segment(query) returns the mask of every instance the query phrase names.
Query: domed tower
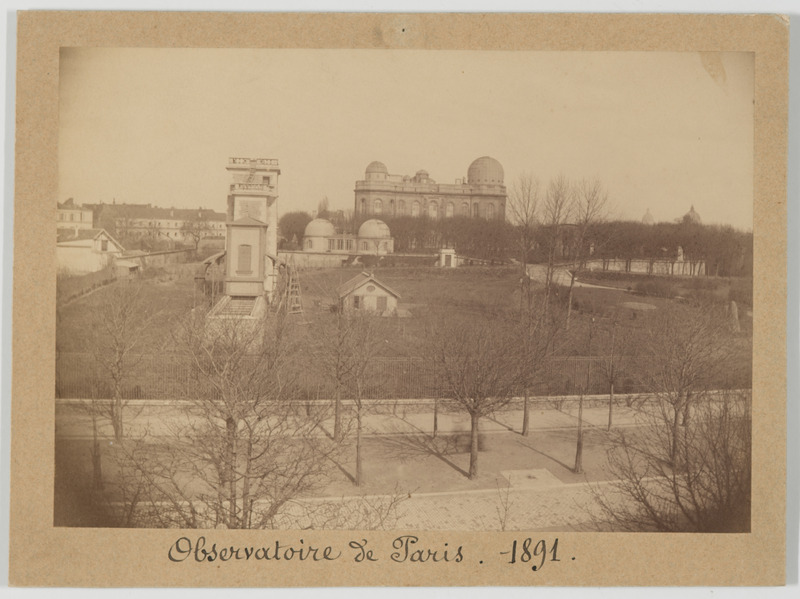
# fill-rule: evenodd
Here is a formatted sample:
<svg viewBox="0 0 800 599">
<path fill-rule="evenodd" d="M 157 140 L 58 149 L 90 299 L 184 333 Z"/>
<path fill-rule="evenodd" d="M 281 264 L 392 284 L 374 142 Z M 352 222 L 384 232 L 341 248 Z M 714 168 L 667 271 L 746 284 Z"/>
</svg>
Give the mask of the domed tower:
<svg viewBox="0 0 800 599">
<path fill-rule="evenodd" d="M 393 252 L 393 239 L 388 225 L 383 221 L 376 219 L 369 219 L 361 224 L 358 231 L 358 254 L 378 254 L 382 255 Z"/>
<path fill-rule="evenodd" d="M 483 156 L 473 161 L 469 167 L 467 176 L 468 184 L 473 185 L 504 185 L 504 171 L 502 165 L 494 158 L 487 156 Z"/>
<path fill-rule="evenodd" d="M 365 173 L 365 180 L 371 181 L 372 180 L 378 181 L 387 179 L 388 173 L 388 169 L 381 161 L 372 161 L 367 167 Z"/>
<path fill-rule="evenodd" d="M 480 217 L 488 220 L 505 218 L 506 190 L 504 183 L 504 170 L 500 162 L 489 156 L 483 156 L 473 161 L 468 168 L 467 179 L 467 184 L 470 188 L 471 201 L 469 210 L 472 217 Z M 466 213 L 466 207 L 464 207 L 464 213 Z"/>
<path fill-rule="evenodd" d="M 306 251 L 324 251 L 327 247 L 327 239 L 335 235 L 336 231 L 334 225 L 326 219 L 316 218 L 308 223 L 304 231 L 303 248 Z"/>
</svg>

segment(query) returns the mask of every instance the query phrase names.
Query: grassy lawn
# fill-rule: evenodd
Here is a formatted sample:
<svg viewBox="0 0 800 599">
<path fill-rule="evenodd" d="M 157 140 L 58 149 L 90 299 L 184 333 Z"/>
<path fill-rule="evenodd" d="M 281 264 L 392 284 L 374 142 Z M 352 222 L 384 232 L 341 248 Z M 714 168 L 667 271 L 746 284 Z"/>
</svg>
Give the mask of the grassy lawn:
<svg viewBox="0 0 800 599">
<path fill-rule="evenodd" d="M 195 290 L 195 284 L 192 276 L 185 274 L 181 276 L 164 275 L 140 280 L 142 300 L 151 319 L 137 350 L 146 353 L 167 350 L 173 345 L 171 331 L 176 319 L 191 310 L 194 304 L 202 301 L 202 297 Z M 135 281 L 119 280 L 57 309 L 57 326 L 56 343 L 58 351 L 69 352 L 91 352 L 93 331 L 99 321 L 98 316 L 103 305 L 115 290 L 126 285 L 136 284 Z"/>
<path fill-rule="evenodd" d="M 411 318 L 385 318 L 378 324 L 378 331 L 385 341 L 376 355 L 385 357 L 420 356 L 426 340 L 426 320 L 432 313 L 445 311 L 454 317 L 465 319 L 474 318 L 491 311 L 515 311 L 520 304 L 519 269 L 512 267 L 467 267 L 456 269 L 444 269 L 432 267 L 386 267 L 374 270 L 376 277 L 401 295 L 399 306 L 411 313 Z M 609 353 L 613 322 L 633 337 L 646 334 L 647 312 L 632 308 L 631 304 L 648 304 L 658 310 L 668 306 L 676 300 L 634 294 L 623 289 L 617 290 L 577 287 L 573 291 L 573 314 L 570 331 L 559 336 L 557 353 L 563 355 L 601 355 Z M 190 275 L 186 272 L 181 276 L 166 276 L 142 279 L 142 293 L 145 304 L 154 315 L 136 351 L 150 353 L 173 349 L 172 333 L 175 321 L 202 300 Z M 312 342 L 319 334 L 319 325 L 333 322 L 336 317 L 329 307 L 337 303 L 336 288 L 357 274 L 359 269 L 306 269 L 300 276 L 305 314 L 294 321 L 306 324 L 296 328 L 297 334 Z M 91 352 L 91 339 L 99 310 L 113 288 L 129 283 L 120 281 L 68 304 L 57 311 L 57 350 L 65 352 Z M 740 341 L 746 352 L 751 342 L 752 318 L 743 307 L 740 311 L 743 334 Z M 554 292 L 562 307 L 566 302 L 567 289 L 558 287 Z M 591 330 L 592 348 L 587 347 Z"/>
</svg>

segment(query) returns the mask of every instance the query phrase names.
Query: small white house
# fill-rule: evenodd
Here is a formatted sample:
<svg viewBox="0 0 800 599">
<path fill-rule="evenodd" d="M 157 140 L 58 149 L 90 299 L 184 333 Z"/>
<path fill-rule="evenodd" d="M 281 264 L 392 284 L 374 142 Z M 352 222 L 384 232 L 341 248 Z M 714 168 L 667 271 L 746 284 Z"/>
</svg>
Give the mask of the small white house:
<svg viewBox="0 0 800 599">
<path fill-rule="evenodd" d="M 62 229 L 58 230 L 57 247 L 57 266 L 58 272 L 72 275 L 81 275 L 99 271 L 114 264 L 115 259 L 120 257 L 124 251 L 123 247 L 103 229 Z"/>
<path fill-rule="evenodd" d="M 397 313 L 397 303 L 400 296 L 393 290 L 381 282 L 370 273 L 363 272 L 341 285 L 338 289 L 339 303 L 340 309 L 344 311 L 353 310 L 360 310 L 376 312 L 383 316 L 390 316 Z"/>
</svg>

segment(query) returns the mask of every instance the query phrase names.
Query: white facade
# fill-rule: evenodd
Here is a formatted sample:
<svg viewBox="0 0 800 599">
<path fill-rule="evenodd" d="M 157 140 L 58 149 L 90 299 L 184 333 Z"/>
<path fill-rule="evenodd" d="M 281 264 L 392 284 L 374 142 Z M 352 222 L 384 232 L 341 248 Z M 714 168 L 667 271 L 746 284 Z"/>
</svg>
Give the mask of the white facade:
<svg viewBox="0 0 800 599">
<path fill-rule="evenodd" d="M 114 264 L 114 260 L 122 254 L 124 248 L 117 242 L 103 229 L 85 229 L 77 232 L 78 234 L 73 236 L 66 233 L 60 235 L 57 245 L 57 269 L 60 274 L 81 275 L 99 271 Z"/>
</svg>

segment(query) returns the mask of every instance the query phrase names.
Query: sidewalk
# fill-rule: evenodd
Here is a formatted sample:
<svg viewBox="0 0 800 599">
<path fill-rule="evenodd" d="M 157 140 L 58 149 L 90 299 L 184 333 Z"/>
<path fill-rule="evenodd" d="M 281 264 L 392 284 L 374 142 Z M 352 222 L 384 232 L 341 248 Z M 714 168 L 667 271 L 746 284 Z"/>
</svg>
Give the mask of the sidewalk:
<svg viewBox="0 0 800 599">
<path fill-rule="evenodd" d="M 365 433 L 370 434 L 388 434 L 433 433 L 433 412 L 404 414 L 399 409 L 397 415 L 368 415 L 363 418 Z M 538 407 L 530 409 L 529 418 L 529 426 L 532 431 L 574 429 L 578 424 L 577 407 L 572 405 L 560 411 L 554 408 L 544 409 Z M 521 432 L 523 413 L 521 409 L 498 412 L 494 417 L 481 418 L 479 430 L 483 433 L 510 432 Z M 438 416 L 438 430 L 440 434 L 468 432 L 472 426 L 469 415 L 464 413 L 440 412 Z M 583 426 L 588 427 L 608 428 L 608 406 L 602 407 L 583 407 Z M 637 425 L 637 412 L 626 406 L 615 405 L 613 412 L 613 426 L 617 428 Z M 332 426 L 333 419 L 324 421 L 323 426 Z"/>
<path fill-rule="evenodd" d="M 130 414 L 126 422 L 126 434 L 134 437 L 146 434 L 155 437 L 170 435 L 186 423 L 187 417 L 179 405 L 148 405 L 137 407 L 136 402 L 130 401 L 127 408 Z M 364 435 L 394 435 L 433 433 L 433 410 L 422 412 L 408 410 L 400 404 L 397 409 L 397 414 L 365 414 L 362 418 Z M 57 438 L 64 439 L 92 438 L 92 422 L 88 407 L 74 404 L 57 404 L 55 426 Z M 530 431 L 573 429 L 577 427 L 577 406 L 571 402 L 561 410 L 536 406 L 530 410 Z M 520 409 L 497 412 L 494 417 L 481 418 L 480 427 L 481 433 L 520 432 L 524 413 Z M 438 434 L 465 433 L 471 429 L 470 415 L 462 412 L 440 411 L 438 415 Z M 583 422 L 585 427 L 597 427 L 606 429 L 608 421 L 608 406 L 583 408 Z M 613 424 L 615 428 L 637 425 L 637 412 L 624 405 L 614 405 Z M 102 437 L 113 437 L 113 431 L 107 418 L 100 418 L 98 434 Z M 333 429 L 334 420 L 332 414 L 320 422 L 322 429 L 329 434 Z M 353 417 L 352 411 L 346 410 L 345 419 Z"/>
</svg>

